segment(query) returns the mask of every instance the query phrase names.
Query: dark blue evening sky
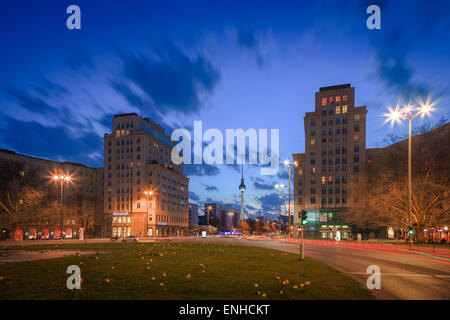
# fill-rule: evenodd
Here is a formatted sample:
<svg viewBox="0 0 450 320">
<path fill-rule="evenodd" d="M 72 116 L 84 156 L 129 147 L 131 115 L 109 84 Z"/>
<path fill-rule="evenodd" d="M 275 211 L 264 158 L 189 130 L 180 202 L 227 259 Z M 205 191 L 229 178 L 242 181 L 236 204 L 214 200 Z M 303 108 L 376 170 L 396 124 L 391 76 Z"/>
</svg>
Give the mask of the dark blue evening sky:
<svg viewBox="0 0 450 320">
<path fill-rule="evenodd" d="M 439 100 L 432 118 L 416 121 L 414 126 L 436 122 L 442 117 L 449 118 L 450 22 L 447 16 L 450 9 L 449 1 L 167 1 L 15 1 L 0 2 L 0 147 L 35 156 L 83 163 L 92 166 L 103 166 L 103 134 L 110 131 L 111 116 L 116 113 L 135 112 L 154 118 L 168 130 L 181 127 L 191 129 L 194 120 L 203 120 L 203 128 L 218 128 L 224 132 L 226 128 L 280 128 L 280 158 L 284 159 L 295 153 L 304 151 L 303 115 L 314 108 L 314 93 L 321 86 L 350 83 L 356 88 L 356 105 L 367 105 L 367 147 L 381 147 L 384 135 L 393 130 L 399 134 L 405 133 L 405 126 L 392 128 L 383 124 L 382 115 L 389 105 L 427 95 Z M 235 166 L 188 166 L 185 170 L 190 178 L 191 201 L 201 203 L 210 200 L 234 204 L 239 204 L 239 169 Z M 286 169 L 281 169 L 276 176 L 260 176 L 258 167 L 245 166 L 248 209 L 250 214 L 275 213 L 278 203 L 272 185 L 287 180 Z M 381 7 L 381 30 L 367 30 L 366 25 L 366 7 L 375 3 Z M 66 25 L 66 7 L 76 3 L 81 9 L 81 30 L 67 30 Z"/>
</svg>

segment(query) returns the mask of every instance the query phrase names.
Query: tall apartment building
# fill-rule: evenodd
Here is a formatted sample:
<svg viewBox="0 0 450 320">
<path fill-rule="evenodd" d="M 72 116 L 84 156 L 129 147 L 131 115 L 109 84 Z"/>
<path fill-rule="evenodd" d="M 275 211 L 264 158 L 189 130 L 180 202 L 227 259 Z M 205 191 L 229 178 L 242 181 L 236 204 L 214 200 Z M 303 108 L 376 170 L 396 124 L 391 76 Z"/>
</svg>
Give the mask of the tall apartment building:
<svg viewBox="0 0 450 320">
<path fill-rule="evenodd" d="M 113 237 L 135 236 L 171 236 L 182 235 L 188 228 L 188 179 L 183 174 L 183 165 L 174 165 L 171 160 L 171 152 L 173 145 L 169 137 L 161 126 L 149 118 L 142 118 L 133 113 L 115 115 L 112 121 L 112 134 L 104 134 L 104 208 L 106 224 L 108 231 Z"/>
<path fill-rule="evenodd" d="M 78 233 L 79 228 L 83 226 L 88 236 L 102 237 L 103 213 L 103 168 L 93 168 L 81 164 L 69 162 L 60 162 L 19 154 L 10 150 L 0 149 L 0 168 L 17 168 L 17 179 L 26 181 L 29 175 L 33 175 L 40 180 L 38 184 L 45 193 L 48 201 L 47 205 L 27 213 L 19 219 L 19 227 L 26 233 L 32 228 L 39 232 L 43 230 L 52 233 L 57 229 L 61 230 L 61 224 L 65 233 L 67 229 Z M 70 181 L 64 183 L 62 217 L 59 205 L 61 195 L 59 183 L 53 179 L 55 175 L 70 176 Z M 4 226 L 12 231 L 11 226 Z"/>
<path fill-rule="evenodd" d="M 342 237 L 346 238 L 351 229 L 339 218 L 339 212 L 351 206 L 350 200 L 346 186 L 349 179 L 358 179 L 358 175 L 364 174 L 366 162 L 366 118 L 367 110 L 365 106 L 355 106 L 355 89 L 348 84 L 322 87 L 315 94 L 315 111 L 306 113 L 304 117 L 305 141 L 305 153 L 293 154 L 293 160 L 297 162 L 298 166 L 294 171 L 294 225 L 300 225 L 299 213 L 302 210 L 306 210 L 308 218 L 307 232 L 319 234 L 323 238 L 333 238 L 337 230 L 341 232 Z"/>
</svg>

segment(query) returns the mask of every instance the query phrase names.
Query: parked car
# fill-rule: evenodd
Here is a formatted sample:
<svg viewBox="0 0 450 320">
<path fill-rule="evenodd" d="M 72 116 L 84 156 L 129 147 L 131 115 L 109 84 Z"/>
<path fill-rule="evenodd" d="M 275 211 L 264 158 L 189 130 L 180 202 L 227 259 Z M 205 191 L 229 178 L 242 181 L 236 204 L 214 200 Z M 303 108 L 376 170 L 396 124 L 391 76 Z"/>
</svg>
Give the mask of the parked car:
<svg viewBox="0 0 450 320">
<path fill-rule="evenodd" d="M 137 236 L 128 236 L 130 237 L 123 238 L 122 241 L 123 242 L 139 242 L 139 237 Z"/>
</svg>

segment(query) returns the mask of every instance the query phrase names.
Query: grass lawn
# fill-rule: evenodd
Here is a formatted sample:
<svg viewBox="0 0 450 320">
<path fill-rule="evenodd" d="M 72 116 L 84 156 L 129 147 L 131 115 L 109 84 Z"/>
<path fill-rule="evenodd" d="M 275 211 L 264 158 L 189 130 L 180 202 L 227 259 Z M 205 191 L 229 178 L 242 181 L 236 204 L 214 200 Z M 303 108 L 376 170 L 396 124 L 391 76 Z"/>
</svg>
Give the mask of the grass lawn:
<svg viewBox="0 0 450 320">
<path fill-rule="evenodd" d="M 23 262 L 0 264 L 0 299 L 201 299 L 372 299 L 372 295 L 358 283 L 323 263 L 307 258 L 301 262 L 297 255 L 271 250 L 231 245 L 160 243 L 110 243 L 106 244 L 87 244 L 15 246 L 7 249 L 30 250 L 67 249 L 109 249 L 108 253 Z M 66 286 L 66 281 L 69 275 L 65 271 L 69 265 L 80 265 L 82 281 L 80 290 L 69 290 Z"/>
</svg>

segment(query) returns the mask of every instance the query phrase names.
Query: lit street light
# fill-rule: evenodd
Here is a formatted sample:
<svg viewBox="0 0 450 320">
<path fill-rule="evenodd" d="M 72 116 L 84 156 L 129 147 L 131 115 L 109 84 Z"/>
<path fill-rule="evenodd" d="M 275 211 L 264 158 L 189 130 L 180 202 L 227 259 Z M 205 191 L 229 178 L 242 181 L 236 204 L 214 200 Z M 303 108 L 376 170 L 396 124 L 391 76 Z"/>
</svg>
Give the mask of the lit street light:
<svg viewBox="0 0 450 320">
<path fill-rule="evenodd" d="M 68 183 L 71 181 L 71 177 L 68 175 L 53 175 L 53 180 L 55 181 L 57 188 L 58 186 L 58 182 L 60 182 L 60 190 L 61 188 L 60 195 L 60 205 L 61 225 L 61 238 L 63 233 L 64 225 L 63 206 L 63 198 L 64 186 L 64 182 L 67 183 Z"/>
<path fill-rule="evenodd" d="M 289 171 L 288 176 L 288 217 L 289 231 L 292 236 L 292 223 L 291 210 L 290 199 L 291 194 L 290 189 L 291 172 L 291 168 L 292 166 L 296 166 L 298 165 L 296 161 L 295 160 L 292 164 L 289 160 L 286 159 L 283 163 L 282 166 L 288 167 Z"/>
<path fill-rule="evenodd" d="M 412 173 L 411 164 L 411 123 L 413 118 L 420 116 L 423 118 L 430 115 L 431 112 L 435 110 L 433 107 L 435 106 L 436 102 L 432 103 L 428 97 L 426 101 L 420 100 L 418 101 L 419 107 L 417 107 L 411 104 L 405 105 L 401 109 L 398 105 L 394 108 L 388 107 L 389 113 L 384 114 L 387 118 L 384 123 L 390 122 L 392 126 L 396 123 L 400 124 L 402 120 L 407 119 L 409 123 L 408 140 L 408 230 L 409 234 L 408 239 L 409 244 L 411 245 L 412 227 L 411 217 L 412 207 L 412 186 L 411 171 Z"/>
<path fill-rule="evenodd" d="M 212 207 L 210 204 L 207 208 L 207 223 L 205 224 L 209 225 L 210 216 L 210 212 L 212 208 Z"/>
<path fill-rule="evenodd" d="M 149 218 L 149 201 L 152 197 L 154 193 L 152 190 L 146 190 L 145 189 L 144 194 L 146 198 L 147 214 L 147 225 L 149 221 L 150 216 Z M 148 229 L 147 231 L 147 236 L 148 234 Z M 153 233 L 152 234 L 153 236 Z"/>
<path fill-rule="evenodd" d="M 279 230 L 281 234 L 281 195 L 282 189 L 286 188 L 287 187 L 283 184 L 277 184 L 276 183 L 275 188 L 279 190 L 279 214 L 278 218 L 279 222 Z"/>
</svg>

